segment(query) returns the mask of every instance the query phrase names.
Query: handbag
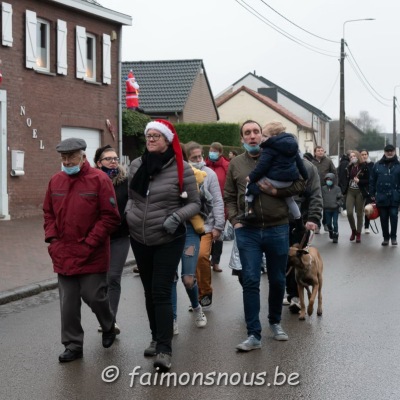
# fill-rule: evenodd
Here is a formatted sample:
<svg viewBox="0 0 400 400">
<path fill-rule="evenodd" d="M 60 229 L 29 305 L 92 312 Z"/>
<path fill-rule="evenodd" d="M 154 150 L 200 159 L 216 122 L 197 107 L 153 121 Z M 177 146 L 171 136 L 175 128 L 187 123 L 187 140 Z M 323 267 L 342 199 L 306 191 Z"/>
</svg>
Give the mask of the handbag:
<svg viewBox="0 0 400 400">
<path fill-rule="evenodd" d="M 376 203 L 369 203 L 371 204 L 367 204 L 364 209 L 365 214 L 369 220 L 374 220 L 378 218 L 379 216 L 379 211 L 376 205 Z"/>
</svg>

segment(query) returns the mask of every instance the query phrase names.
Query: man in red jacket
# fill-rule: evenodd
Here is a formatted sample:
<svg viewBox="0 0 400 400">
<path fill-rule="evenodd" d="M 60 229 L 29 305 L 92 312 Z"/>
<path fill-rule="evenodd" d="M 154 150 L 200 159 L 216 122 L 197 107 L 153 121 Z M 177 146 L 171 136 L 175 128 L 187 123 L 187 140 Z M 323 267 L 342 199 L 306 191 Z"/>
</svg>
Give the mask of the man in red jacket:
<svg viewBox="0 0 400 400">
<path fill-rule="evenodd" d="M 209 156 L 206 160 L 206 166 L 212 169 L 216 173 L 220 187 L 222 197 L 224 194 L 224 189 L 226 178 L 227 173 L 229 165 L 229 161 L 223 156 L 223 147 L 221 143 L 217 142 L 213 142 L 210 146 L 209 152 Z M 219 265 L 223 249 L 223 240 L 217 240 L 213 241 L 211 253 L 211 264 L 214 272 L 223 272 Z M 227 214 L 225 209 L 225 218 L 226 220 Z"/>
<path fill-rule="evenodd" d="M 86 141 L 76 138 L 69 138 L 59 143 L 55 149 L 61 154 L 62 171 L 54 175 L 50 180 L 43 205 L 44 217 L 45 241 L 50 244 L 48 250 L 53 263 L 54 270 L 58 275 L 58 280 L 61 314 L 61 337 L 65 350 L 59 357 L 59 362 L 69 362 L 82 357 L 83 340 L 84 334 L 81 324 L 81 298 L 85 301 L 95 314 L 103 330 L 102 339 L 103 347 L 108 348 L 113 344 L 116 334 L 114 326 L 115 320 L 110 308 L 107 292 L 107 272 L 109 267 L 110 249 L 109 235 L 120 223 L 120 219 L 114 189 L 111 181 L 104 172 L 91 167 L 85 156 Z"/>
</svg>

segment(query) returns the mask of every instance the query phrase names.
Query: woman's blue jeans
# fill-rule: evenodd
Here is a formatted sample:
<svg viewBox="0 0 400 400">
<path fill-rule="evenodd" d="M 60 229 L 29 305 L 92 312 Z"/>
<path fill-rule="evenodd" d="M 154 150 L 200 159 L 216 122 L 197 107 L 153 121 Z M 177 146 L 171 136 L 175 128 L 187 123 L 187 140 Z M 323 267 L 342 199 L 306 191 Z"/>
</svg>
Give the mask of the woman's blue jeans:
<svg viewBox="0 0 400 400">
<path fill-rule="evenodd" d="M 186 287 L 185 288 L 191 303 L 192 308 L 197 308 L 199 304 L 199 300 L 198 287 L 196 279 L 196 267 L 198 258 L 200 243 L 200 237 L 194 230 L 190 222 L 187 222 L 187 227 L 186 240 L 181 260 L 181 277 L 183 281 L 184 276 L 194 276 L 194 283 L 190 288 Z M 177 282 L 178 278 L 176 278 L 172 288 L 172 296 L 173 314 L 175 321 L 177 318 Z"/>
<path fill-rule="evenodd" d="M 270 324 L 280 323 L 286 278 L 286 269 L 289 245 L 289 226 L 286 224 L 262 229 L 258 228 L 244 227 L 235 229 L 235 233 L 242 267 L 243 291 L 243 296 L 244 310 L 248 336 L 253 335 L 259 340 L 261 337 L 261 325 L 259 317 L 260 307 L 260 266 L 262 262 L 262 255 L 265 253 L 267 265 L 267 271 L 269 282 L 268 309 L 268 319 Z"/>
</svg>

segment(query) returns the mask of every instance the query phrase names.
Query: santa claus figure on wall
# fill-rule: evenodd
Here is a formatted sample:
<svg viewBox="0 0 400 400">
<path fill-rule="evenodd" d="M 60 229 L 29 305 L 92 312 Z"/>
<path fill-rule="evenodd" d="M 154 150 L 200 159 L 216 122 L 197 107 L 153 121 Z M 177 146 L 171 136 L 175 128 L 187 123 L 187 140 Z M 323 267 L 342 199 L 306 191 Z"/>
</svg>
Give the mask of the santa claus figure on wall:
<svg viewBox="0 0 400 400">
<path fill-rule="evenodd" d="M 128 109 L 135 110 L 139 108 L 139 86 L 135 78 L 132 70 L 130 70 L 126 82 L 126 108 Z"/>
</svg>

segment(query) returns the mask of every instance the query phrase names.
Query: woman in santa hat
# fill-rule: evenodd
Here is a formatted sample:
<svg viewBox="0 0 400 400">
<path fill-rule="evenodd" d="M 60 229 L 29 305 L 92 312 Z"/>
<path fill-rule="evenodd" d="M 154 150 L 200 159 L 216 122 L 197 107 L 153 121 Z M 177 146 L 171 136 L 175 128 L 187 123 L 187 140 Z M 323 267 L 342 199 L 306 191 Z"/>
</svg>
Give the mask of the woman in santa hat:
<svg viewBox="0 0 400 400">
<path fill-rule="evenodd" d="M 184 247 L 186 236 L 186 227 L 185 222 L 200 212 L 200 201 L 193 169 L 183 159 L 179 139 L 173 125 L 168 121 L 159 119 L 148 123 L 145 129 L 146 147 L 144 155 L 134 160 L 131 164 L 129 172 L 129 198 L 126 209 L 128 226 L 130 231 L 132 249 L 138 266 L 145 293 L 146 306 L 152 337 L 151 343 L 144 351 L 144 356 L 156 356 L 154 367 L 167 372 L 171 366 L 173 327 L 173 313 L 171 301 L 171 293 L 175 275 Z"/>
</svg>

